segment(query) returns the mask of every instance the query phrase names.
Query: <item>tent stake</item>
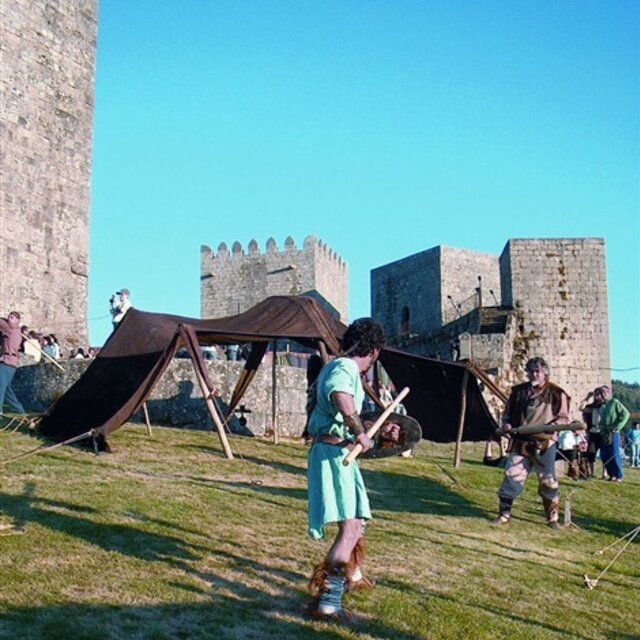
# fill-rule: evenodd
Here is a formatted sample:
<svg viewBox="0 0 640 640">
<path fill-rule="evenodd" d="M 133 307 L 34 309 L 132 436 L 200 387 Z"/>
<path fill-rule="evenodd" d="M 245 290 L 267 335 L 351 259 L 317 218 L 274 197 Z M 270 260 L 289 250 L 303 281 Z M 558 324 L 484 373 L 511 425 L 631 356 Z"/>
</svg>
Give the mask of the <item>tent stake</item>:
<svg viewBox="0 0 640 640">
<path fill-rule="evenodd" d="M 204 397 L 207 408 L 218 433 L 224 452 L 226 459 L 233 459 L 234 457 L 227 439 L 222 422 L 214 406 L 211 396 L 213 392 L 207 387 L 206 383 L 194 363 L 194 370 L 200 387 Z"/>
<path fill-rule="evenodd" d="M 272 419 L 273 441 L 275 445 L 279 444 L 277 419 L 277 408 L 276 385 L 277 381 L 276 368 L 276 356 L 277 342 L 274 338 L 272 353 Z"/>
<path fill-rule="evenodd" d="M 145 422 L 146 426 L 147 433 L 149 437 L 152 437 L 152 431 L 149 416 L 147 405 L 146 401 L 142 403 L 142 409 Z"/>
<path fill-rule="evenodd" d="M 454 468 L 459 468 L 461 460 L 461 445 L 464 427 L 464 421 L 466 410 L 466 396 L 468 377 L 469 373 L 466 368 L 463 375 L 461 390 L 461 406 L 459 422 L 454 457 Z"/>
</svg>

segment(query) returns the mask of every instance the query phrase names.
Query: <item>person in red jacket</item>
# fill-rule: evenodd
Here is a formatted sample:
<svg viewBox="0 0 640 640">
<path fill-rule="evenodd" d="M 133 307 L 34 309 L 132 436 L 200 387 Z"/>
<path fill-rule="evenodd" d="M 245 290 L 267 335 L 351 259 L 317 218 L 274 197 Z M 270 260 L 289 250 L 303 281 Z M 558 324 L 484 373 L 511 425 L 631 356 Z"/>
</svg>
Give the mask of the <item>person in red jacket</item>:
<svg viewBox="0 0 640 640">
<path fill-rule="evenodd" d="M 22 335 L 20 327 L 20 314 L 15 311 L 9 312 L 8 319 L 0 318 L 0 416 L 2 416 L 5 400 L 11 412 L 20 413 L 25 413 L 23 405 L 19 401 L 11 387 L 11 383 L 17 369 L 19 361 L 18 353 L 22 342 Z"/>
</svg>

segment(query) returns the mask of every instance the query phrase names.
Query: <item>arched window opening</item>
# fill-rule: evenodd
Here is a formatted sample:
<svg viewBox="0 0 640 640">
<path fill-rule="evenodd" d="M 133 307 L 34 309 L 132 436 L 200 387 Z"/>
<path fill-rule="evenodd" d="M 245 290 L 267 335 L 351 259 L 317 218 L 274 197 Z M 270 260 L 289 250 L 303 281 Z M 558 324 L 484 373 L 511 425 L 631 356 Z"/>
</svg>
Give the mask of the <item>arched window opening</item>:
<svg viewBox="0 0 640 640">
<path fill-rule="evenodd" d="M 401 313 L 400 334 L 403 335 L 408 335 L 410 332 L 410 312 L 408 306 L 404 306 Z"/>
</svg>

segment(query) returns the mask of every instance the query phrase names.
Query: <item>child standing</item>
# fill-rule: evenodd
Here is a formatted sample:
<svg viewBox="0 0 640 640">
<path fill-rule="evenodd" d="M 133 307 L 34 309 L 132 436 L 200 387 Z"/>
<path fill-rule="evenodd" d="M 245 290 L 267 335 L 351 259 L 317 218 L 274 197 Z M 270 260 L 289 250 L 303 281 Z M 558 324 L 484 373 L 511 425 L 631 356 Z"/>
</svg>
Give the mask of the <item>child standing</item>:
<svg viewBox="0 0 640 640">
<path fill-rule="evenodd" d="M 640 422 L 634 422 L 633 427 L 628 434 L 629 441 L 631 449 L 631 458 L 630 465 L 633 467 L 640 467 Z"/>
</svg>

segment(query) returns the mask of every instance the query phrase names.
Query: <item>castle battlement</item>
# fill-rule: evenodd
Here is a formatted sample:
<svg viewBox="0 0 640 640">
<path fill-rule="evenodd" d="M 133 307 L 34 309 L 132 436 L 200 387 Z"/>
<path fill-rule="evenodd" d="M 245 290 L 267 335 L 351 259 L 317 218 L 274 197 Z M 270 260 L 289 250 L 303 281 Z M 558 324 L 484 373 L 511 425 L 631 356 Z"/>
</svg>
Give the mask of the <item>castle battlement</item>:
<svg viewBox="0 0 640 640">
<path fill-rule="evenodd" d="M 347 294 L 348 272 L 347 264 L 338 253 L 312 234 L 304 239 L 300 250 L 290 235 L 284 240 L 284 248 L 280 250 L 274 238 L 270 237 L 266 242 L 262 252 L 256 240 L 251 238 L 245 249 L 242 243 L 237 240 L 232 243 L 231 248 L 222 241 L 214 252 L 209 245 L 201 245 L 201 317 L 221 317 L 242 312 L 271 295 L 312 295 L 324 303 L 344 321 L 347 316 Z"/>
<path fill-rule="evenodd" d="M 266 241 L 264 254 L 261 253 L 258 243 L 255 239 L 250 240 L 245 251 L 242 244 L 238 241 L 234 241 L 229 252 L 228 246 L 224 241 L 219 244 L 215 253 L 209 245 L 201 245 L 201 254 L 203 258 L 222 260 L 229 259 L 240 259 L 253 256 L 270 255 L 276 254 L 285 255 L 301 252 L 316 252 L 320 255 L 325 256 L 327 260 L 336 262 L 338 266 L 346 269 L 347 265 L 340 255 L 321 240 L 317 239 L 314 235 L 309 235 L 304 239 L 302 249 L 298 250 L 294 240 L 289 235 L 284 242 L 284 250 L 280 251 L 275 240 L 271 237 Z"/>
</svg>

